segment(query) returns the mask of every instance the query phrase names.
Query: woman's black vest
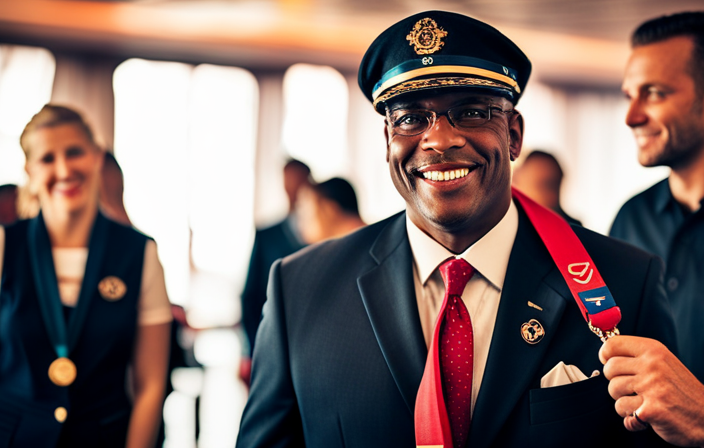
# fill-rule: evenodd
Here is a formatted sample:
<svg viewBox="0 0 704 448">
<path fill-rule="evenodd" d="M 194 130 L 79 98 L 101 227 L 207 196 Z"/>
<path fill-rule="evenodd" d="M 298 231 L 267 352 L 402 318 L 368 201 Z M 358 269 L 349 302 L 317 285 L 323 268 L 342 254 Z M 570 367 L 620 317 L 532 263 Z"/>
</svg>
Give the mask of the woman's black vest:
<svg viewBox="0 0 704 448">
<path fill-rule="evenodd" d="M 77 377 L 71 386 L 61 387 L 51 382 L 48 375 L 49 366 L 57 357 L 45 325 L 32 269 L 28 240 L 31 236 L 32 220 L 21 221 L 5 229 L 5 249 L 0 291 L 0 447 L 101 447 L 124 446 L 131 405 L 127 392 L 127 369 L 133 355 L 143 263 L 147 237 L 133 229 L 108 220 L 99 214 L 93 230 L 84 280 L 80 300 L 68 316 L 69 357 L 77 367 Z M 115 276 L 126 284 L 126 294 L 117 300 L 106 300 L 99 292 L 98 283 L 107 276 Z M 98 227 L 102 236 L 98 242 L 95 237 Z M 60 423 L 62 413 L 67 417 Z"/>
</svg>

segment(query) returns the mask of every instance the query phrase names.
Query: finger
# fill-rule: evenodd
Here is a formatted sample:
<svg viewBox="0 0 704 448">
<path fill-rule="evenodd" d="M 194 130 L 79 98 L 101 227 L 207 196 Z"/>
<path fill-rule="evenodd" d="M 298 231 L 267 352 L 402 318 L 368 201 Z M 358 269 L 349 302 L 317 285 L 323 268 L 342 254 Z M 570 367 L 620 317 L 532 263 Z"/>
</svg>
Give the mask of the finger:
<svg viewBox="0 0 704 448">
<path fill-rule="evenodd" d="M 639 358 L 621 357 L 613 357 L 604 364 L 603 372 L 606 378 L 610 380 L 616 377 L 626 375 L 634 375 L 639 373 Z"/>
<path fill-rule="evenodd" d="M 648 425 L 643 423 L 631 415 L 624 418 L 624 425 L 628 431 L 635 432 L 644 430 L 648 428 Z"/>
<path fill-rule="evenodd" d="M 608 391 L 612 398 L 619 401 L 622 397 L 635 396 L 634 382 L 635 378 L 633 375 L 621 375 L 623 376 L 618 376 L 610 380 L 608 387 Z M 632 411 L 633 409 L 629 410 Z"/>
<path fill-rule="evenodd" d="M 647 346 L 651 344 L 653 340 L 639 337 L 619 335 L 619 336 L 610 338 L 602 346 L 599 352 L 599 359 L 604 365 L 610 359 L 616 356 L 631 357 L 637 356 L 643 352 Z"/>
<path fill-rule="evenodd" d="M 622 417 L 626 417 L 633 414 L 634 411 L 640 409 L 643 403 L 643 397 L 636 395 L 628 396 L 622 397 L 616 400 L 615 407 L 617 413 Z"/>
</svg>

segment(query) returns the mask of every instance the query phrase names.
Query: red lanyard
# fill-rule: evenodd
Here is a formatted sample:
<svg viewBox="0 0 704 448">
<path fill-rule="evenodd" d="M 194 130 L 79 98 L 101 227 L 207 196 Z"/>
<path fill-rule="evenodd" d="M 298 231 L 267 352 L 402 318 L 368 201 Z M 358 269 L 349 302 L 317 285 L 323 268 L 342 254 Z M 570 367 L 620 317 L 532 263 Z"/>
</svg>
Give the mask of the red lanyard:
<svg viewBox="0 0 704 448">
<path fill-rule="evenodd" d="M 541 206 L 517 190 L 513 188 L 513 196 L 520 204 L 539 235 L 566 282 L 582 314 L 590 329 L 604 341 L 618 333 L 617 326 L 621 318 L 621 313 L 590 256 L 565 220 L 561 218 L 551 211 Z"/>
<path fill-rule="evenodd" d="M 617 326 L 621 318 L 621 313 L 590 256 L 567 222 L 553 212 L 541 206 L 517 190 L 512 188 L 513 197 L 522 207 L 547 249 L 566 282 L 590 329 L 603 341 L 618 334 Z M 438 351 L 430 350 L 421 384 L 416 398 L 415 427 L 417 448 L 452 448 L 449 422 L 444 399 L 440 374 L 439 360 L 431 355 Z"/>
</svg>

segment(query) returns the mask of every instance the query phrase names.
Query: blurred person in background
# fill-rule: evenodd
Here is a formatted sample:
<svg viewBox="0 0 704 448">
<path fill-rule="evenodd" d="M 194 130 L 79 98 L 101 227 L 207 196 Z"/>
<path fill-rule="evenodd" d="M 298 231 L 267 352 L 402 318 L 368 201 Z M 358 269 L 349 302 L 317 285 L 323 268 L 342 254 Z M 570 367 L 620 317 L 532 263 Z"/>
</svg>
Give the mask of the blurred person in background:
<svg viewBox="0 0 704 448">
<path fill-rule="evenodd" d="M 109 220 L 99 212 L 99 191 L 104 155 L 95 142 L 91 130 L 78 113 L 66 107 L 47 105 L 28 122 L 19 140 L 25 153 L 29 190 L 38 197 L 40 212 L 35 218 L 21 221 L 0 230 L 0 253 L 4 254 L 1 266 L 0 305 L 0 412 L 3 416 L 0 437 L 14 447 L 153 447 L 160 420 L 166 375 L 171 314 L 161 266 L 154 241 L 133 229 Z"/>
<path fill-rule="evenodd" d="M 629 103 L 625 123 L 632 129 L 638 149 L 638 162 L 645 167 L 666 166 L 671 169 L 668 177 L 630 199 L 619 211 L 609 235 L 629 242 L 662 258 L 666 263 L 665 282 L 677 328 L 677 357 L 655 340 L 620 337 L 606 343 L 601 352 L 605 375 L 611 382 L 609 390 L 616 403 L 617 410 L 630 430 L 643 430 L 650 427 L 668 442 L 683 446 L 704 446 L 704 332 L 700 331 L 704 314 L 704 212 L 702 205 L 704 198 L 704 11 L 681 13 L 655 18 L 640 25 L 631 36 L 632 51 L 626 66 L 622 89 Z"/>
<path fill-rule="evenodd" d="M 245 286 L 241 298 L 242 322 L 247 340 L 248 349 L 240 362 L 239 377 L 248 386 L 250 381 L 251 357 L 254 347 L 254 341 L 261 318 L 262 308 L 265 301 L 269 272 L 272 264 L 277 260 L 293 253 L 302 248 L 306 245 L 300 233 L 300 227 L 296 216 L 297 198 L 301 188 L 310 184 L 310 168 L 301 161 L 290 159 L 285 165 L 283 171 L 283 182 L 288 201 L 288 213 L 285 219 L 278 223 L 266 228 L 256 230 Z"/>
<path fill-rule="evenodd" d="M 101 172 L 101 180 L 99 192 L 99 203 L 100 211 L 109 219 L 127 226 L 133 226 L 124 206 L 124 177 L 123 172 L 115 156 L 109 151 L 104 151 L 104 161 Z M 170 376 L 175 368 L 187 367 L 184 350 L 180 343 L 180 334 L 190 328 L 187 322 L 185 309 L 178 305 L 171 304 L 170 307 L 173 319 L 170 330 L 169 357 L 164 396 L 167 397 L 174 389 Z M 165 440 L 165 429 L 162 417 L 158 431 L 155 446 L 162 447 Z"/>
<path fill-rule="evenodd" d="M 114 221 L 130 226 L 131 222 L 127 214 L 124 204 L 124 177 L 121 168 L 114 155 L 108 151 L 104 151 L 105 158 L 101 173 L 101 181 L 99 197 L 100 199 L 100 209 L 103 214 Z"/>
<path fill-rule="evenodd" d="M 299 205 L 297 213 L 299 220 L 301 234 L 308 244 L 316 243 L 327 239 L 340 237 L 366 225 L 359 215 L 357 198 L 354 188 L 347 180 L 337 177 L 321 183 L 304 187 L 299 195 Z"/>
<path fill-rule="evenodd" d="M 514 186 L 541 205 L 554 211 L 572 225 L 581 225 L 581 222 L 566 214 L 561 206 L 560 193 L 563 177 L 563 171 L 558 161 L 552 154 L 539 150 L 534 150 L 526 156 L 525 160 L 514 170 L 512 182 Z"/>
<path fill-rule="evenodd" d="M 18 218 L 18 189 L 17 185 L 11 184 L 5 184 L 0 186 L 0 225 L 8 225 L 14 223 Z"/>
</svg>

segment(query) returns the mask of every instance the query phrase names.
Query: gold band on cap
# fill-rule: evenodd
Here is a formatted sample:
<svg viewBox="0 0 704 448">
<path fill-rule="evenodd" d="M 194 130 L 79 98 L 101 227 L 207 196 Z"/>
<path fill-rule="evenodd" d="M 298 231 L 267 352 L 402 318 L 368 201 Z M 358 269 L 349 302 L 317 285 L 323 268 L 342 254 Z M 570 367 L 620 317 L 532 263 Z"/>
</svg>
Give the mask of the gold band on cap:
<svg viewBox="0 0 704 448">
<path fill-rule="evenodd" d="M 423 67 L 400 74 L 389 79 L 380 86 L 372 95 L 375 106 L 379 96 L 386 90 L 392 87 L 405 82 L 422 76 L 442 74 L 459 74 L 480 76 L 484 78 L 495 80 L 514 89 L 517 93 L 521 94 L 521 90 L 518 85 L 517 81 L 508 76 L 503 75 L 489 70 L 475 67 L 456 65 L 439 65 L 433 66 Z"/>
<path fill-rule="evenodd" d="M 429 78 L 417 80 L 413 80 L 402 83 L 388 90 L 374 100 L 373 105 L 376 108 L 378 104 L 386 101 L 401 94 L 413 91 L 442 87 L 469 87 L 473 86 L 484 87 L 490 87 L 503 89 L 508 91 L 511 89 L 504 84 L 495 82 L 487 79 L 460 77 L 442 77 L 440 78 Z"/>
</svg>

